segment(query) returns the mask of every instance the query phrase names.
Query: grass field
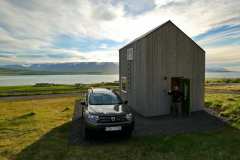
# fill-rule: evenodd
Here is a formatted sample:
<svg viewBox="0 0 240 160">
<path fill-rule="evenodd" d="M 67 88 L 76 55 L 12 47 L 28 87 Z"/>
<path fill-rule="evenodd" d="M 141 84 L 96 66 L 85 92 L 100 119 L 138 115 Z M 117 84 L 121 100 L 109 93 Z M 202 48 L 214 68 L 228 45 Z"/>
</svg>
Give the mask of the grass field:
<svg viewBox="0 0 240 160">
<path fill-rule="evenodd" d="M 93 87 L 103 87 L 107 88 L 118 89 L 118 83 L 98 83 L 96 84 L 79 84 L 71 85 L 51 84 L 40 84 L 24 86 L 0 86 L 0 97 L 17 96 L 39 95 L 56 94 L 61 94 L 76 93 L 83 92 L 87 91 L 88 88 Z"/>
<path fill-rule="evenodd" d="M 0 101 L 0 160 L 51 160 L 58 159 L 56 160 L 95 159 L 103 159 L 105 160 L 112 159 L 116 160 L 121 159 L 169 159 L 173 160 L 178 159 L 182 160 L 195 159 L 195 160 L 210 159 L 222 160 L 229 159 L 239 159 L 240 155 L 240 131 L 229 127 L 224 129 L 212 132 L 188 134 L 181 134 L 169 136 L 160 135 L 141 137 L 134 137 L 130 139 L 98 144 L 73 146 L 68 144 L 70 122 L 73 110 L 74 101 L 80 97 L 69 97 L 65 98 L 40 99 L 30 100 L 6 101 Z M 206 99 L 208 106 L 217 110 L 221 115 L 224 113 L 230 117 L 233 115 L 239 115 L 239 105 L 240 99 L 238 96 L 234 97 L 229 95 L 207 95 Z M 231 121 L 236 127 L 239 127 L 238 119 L 233 118 Z M 215 104 L 216 100 L 219 103 Z"/>
<path fill-rule="evenodd" d="M 221 91 L 225 92 L 223 91 L 232 92 L 240 92 L 240 78 L 224 78 L 220 79 L 207 79 L 205 82 L 205 87 L 206 91 L 210 91 L 208 90 L 215 91 Z"/>
<path fill-rule="evenodd" d="M 77 84 L 73 85 L 49 84 L 40 84 L 24 86 L 0 86 L 0 97 L 19 96 L 39 95 L 58 94 L 67 94 L 85 92 L 88 88 L 93 87 L 101 87 L 115 89 L 117 90 L 119 88 L 119 84 L 116 82 L 112 83 L 107 83 L 87 84 Z M 216 90 L 235 91 L 240 91 L 240 79 L 235 79 L 207 79 L 206 82 L 205 88 L 208 90 Z"/>
<path fill-rule="evenodd" d="M 67 94 L 85 92 L 88 88 L 93 87 L 101 87 L 115 89 L 119 89 L 119 84 L 116 82 L 112 83 L 107 83 L 87 84 L 77 84 L 73 85 L 55 84 L 41 84 L 22 86 L 0 86 L 0 97 L 19 96 L 39 95 L 58 94 Z M 240 78 L 235 78 L 237 79 L 208 79 L 206 80 L 206 84 L 205 86 L 206 90 L 210 90 L 229 91 L 240 91 Z"/>
<path fill-rule="evenodd" d="M 233 126 L 238 128 L 239 130 L 240 128 L 240 95 L 236 94 L 207 94 L 205 102 L 206 106 L 214 110 L 221 116 L 229 120 Z"/>
<path fill-rule="evenodd" d="M 240 90 L 240 83 L 237 84 L 236 84 L 232 85 L 234 84 L 228 85 L 207 85 L 206 84 L 205 89 L 210 90 L 226 91 L 234 91 L 232 92 L 237 91 L 239 92 Z"/>
<path fill-rule="evenodd" d="M 40 139 L 47 133 L 54 128 L 62 125 L 70 121 L 71 117 L 72 117 L 73 107 L 76 97 L 69 97 L 67 98 L 46 99 L 32 100 L 8 101 L 0 101 L 0 155 L 1 159 L 15 159 L 17 154 L 22 151 L 28 146 L 36 142 Z M 48 142 L 51 143 L 51 141 Z"/>
</svg>

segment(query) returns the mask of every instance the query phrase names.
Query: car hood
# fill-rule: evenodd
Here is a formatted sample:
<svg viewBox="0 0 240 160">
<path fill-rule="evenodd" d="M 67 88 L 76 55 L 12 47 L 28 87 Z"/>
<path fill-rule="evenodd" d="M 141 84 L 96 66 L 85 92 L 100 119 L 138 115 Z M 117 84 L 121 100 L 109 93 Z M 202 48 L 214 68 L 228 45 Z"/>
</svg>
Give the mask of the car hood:
<svg viewBox="0 0 240 160">
<path fill-rule="evenodd" d="M 117 104 L 119 105 L 90 105 L 88 106 L 88 110 L 90 113 L 99 114 L 122 114 L 129 113 L 130 111 L 127 105 L 123 105 Z"/>
</svg>

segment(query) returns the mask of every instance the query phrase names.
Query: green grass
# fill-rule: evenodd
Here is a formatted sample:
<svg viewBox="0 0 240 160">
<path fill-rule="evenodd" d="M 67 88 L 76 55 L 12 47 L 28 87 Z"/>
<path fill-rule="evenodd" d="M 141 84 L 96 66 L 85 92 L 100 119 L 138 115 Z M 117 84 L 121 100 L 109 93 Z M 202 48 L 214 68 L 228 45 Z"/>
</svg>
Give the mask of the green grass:
<svg viewBox="0 0 240 160">
<path fill-rule="evenodd" d="M 15 159 L 15 156 L 23 150 L 28 146 L 36 142 L 40 139 L 47 133 L 54 128 L 62 125 L 70 121 L 72 116 L 73 108 L 76 97 L 69 97 L 67 98 L 46 99 L 32 100 L 4 101 L 0 101 L 0 159 Z"/>
<path fill-rule="evenodd" d="M 239 135 L 239 131 L 225 129 L 225 130 L 208 133 L 196 134 L 184 134 L 173 136 L 163 136 L 159 135 L 157 136 L 135 137 L 127 140 L 105 143 L 104 144 L 100 143 L 87 145 L 69 146 L 67 141 L 69 124 L 64 125 L 56 128 L 20 153 L 16 159 L 20 160 L 25 159 L 29 160 L 38 159 L 52 160 L 56 159 L 61 160 L 73 160 L 77 159 L 96 160 L 136 160 L 153 160 L 157 159 L 162 160 L 191 160 L 193 159 L 198 160 L 207 159 L 205 160 L 214 159 L 218 160 L 233 159 L 239 159 L 240 155 L 239 151 L 240 147 L 239 146 L 240 140 Z"/>
<path fill-rule="evenodd" d="M 205 102 L 206 106 L 218 112 L 219 115 L 228 119 L 232 124 L 234 126 L 240 129 L 240 95 L 234 94 L 207 94 L 205 100 Z"/>
<path fill-rule="evenodd" d="M 172 160 L 203 160 L 201 159 L 211 160 L 240 159 L 240 131 L 229 127 L 219 130 L 203 133 L 181 134 L 168 136 L 160 135 L 140 137 L 134 137 L 127 140 L 126 139 L 104 143 L 89 144 L 72 146 L 68 142 L 71 119 L 75 100 L 81 97 L 69 97 L 67 98 L 37 99 L 33 100 L 0 101 L 0 160 L 56 160 L 69 160 L 82 159 L 91 160 L 100 159 L 108 160 L 112 159 L 117 160 L 132 159 L 153 160 L 157 159 Z M 227 95 L 207 95 L 206 100 L 209 104 L 214 102 L 215 107 L 219 106 L 223 103 L 230 104 L 228 111 L 229 115 L 236 113 L 231 111 L 231 105 L 239 104 L 239 97 Z"/>
<path fill-rule="evenodd" d="M 118 83 L 106 83 L 88 84 L 84 84 L 66 85 L 49 84 L 45 83 L 47 84 L 40 84 L 24 86 L 0 86 L 0 97 L 15 96 L 37 95 L 55 94 L 74 93 L 84 92 L 87 91 L 88 88 L 93 87 L 102 87 L 114 89 L 118 89 Z"/>
<path fill-rule="evenodd" d="M 236 91 L 240 91 L 240 82 L 239 84 L 231 85 L 227 84 L 229 85 L 207 85 L 206 84 L 205 89 L 210 90 L 215 90 L 230 91 L 234 91 L 232 92 Z"/>
</svg>

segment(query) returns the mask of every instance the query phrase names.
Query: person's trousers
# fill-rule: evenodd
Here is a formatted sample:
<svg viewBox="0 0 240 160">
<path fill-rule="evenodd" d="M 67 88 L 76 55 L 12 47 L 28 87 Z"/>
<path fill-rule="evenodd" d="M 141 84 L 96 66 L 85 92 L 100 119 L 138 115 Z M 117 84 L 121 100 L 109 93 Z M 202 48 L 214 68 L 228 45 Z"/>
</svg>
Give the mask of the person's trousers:
<svg viewBox="0 0 240 160">
<path fill-rule="evenodd" d="M 178 116 L 182 115 L 182 109 L 181 102 L 173 102 L 172 104 L 173 114 L 177 116 L 178 114 Z"/>
</svg>

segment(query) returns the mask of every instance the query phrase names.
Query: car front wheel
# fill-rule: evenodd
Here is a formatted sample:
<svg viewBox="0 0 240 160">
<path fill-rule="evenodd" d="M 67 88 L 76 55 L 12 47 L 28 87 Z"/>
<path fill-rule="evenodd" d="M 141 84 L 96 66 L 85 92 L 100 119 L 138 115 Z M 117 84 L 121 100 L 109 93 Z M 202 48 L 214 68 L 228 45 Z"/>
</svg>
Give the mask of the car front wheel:
<svg viewBox="0 0 240 160">
<path fill-rule="evenodd" d="M 91 131 L 87 128 L 85 128 L 84 131 L 84 137 L 85 139 L 89 139 L 91 136 Z"/>
</svg>

